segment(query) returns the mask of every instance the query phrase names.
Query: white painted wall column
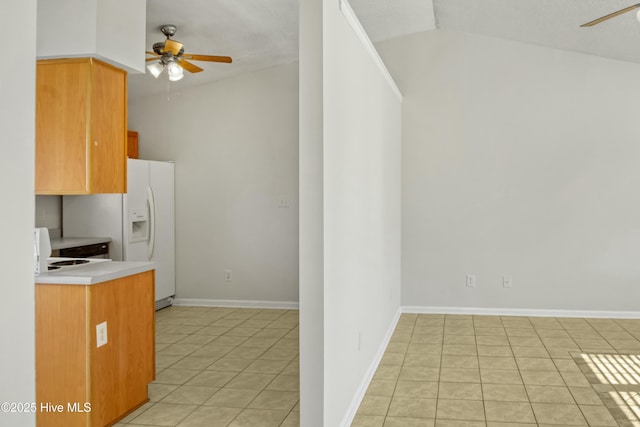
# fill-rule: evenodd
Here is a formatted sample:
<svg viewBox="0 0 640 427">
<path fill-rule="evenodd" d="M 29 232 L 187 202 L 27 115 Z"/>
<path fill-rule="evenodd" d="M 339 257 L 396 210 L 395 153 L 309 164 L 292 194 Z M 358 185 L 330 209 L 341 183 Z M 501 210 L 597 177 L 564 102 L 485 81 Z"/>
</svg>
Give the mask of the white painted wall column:
<svg viewBox="0 0 640 427">
<path fill-rule="evenodd" d="M 33 256 L 35 120 L 35 66 L 36 0 L 9 1 L 0 3 L 0 16 L 7 17 L 3 21 L 4 31 L 10 35 L 11 42 L 4 46 L 4 55 L 11 60 L 11 66 L 0 67 L 0 127 L 3 131 L 0 140 L 0 184 L 3 199 L 0 217 L 0 231 L 4 244 L 0 246 L 0 292 L 4 298 L 0 315 L 0 376 L 2 384 L 0 388 L 0 402 L 35 402 L 35 343 Z M 0 425 L 22 427 L 35 426 L 35 413 L 18 413 L 8 414 L 0 411 Z"/>
<path fill-rule="evenodd" d="M 322 426 L 349 426 L 375 368 L 398 313 L 400 294 L 400 203 L 401 95 L 347 3 L 330 0 L 306 0 L 301 3 L 300 84 L 300 245 L 301 426 L 305 427 Z"/>
<path fill-rule="evenodd" d="M 301 426 L 310 427 L 324 426 L 324 258 L 323 131 L 323 79 L 322 0 L 300 0 L 300 40 L 299 111 L 300 129 L 299 152 L 299 198 L 300 202 L 299 225 L 299 244 L 300 352 L 300 382 Z"/>
</svg>

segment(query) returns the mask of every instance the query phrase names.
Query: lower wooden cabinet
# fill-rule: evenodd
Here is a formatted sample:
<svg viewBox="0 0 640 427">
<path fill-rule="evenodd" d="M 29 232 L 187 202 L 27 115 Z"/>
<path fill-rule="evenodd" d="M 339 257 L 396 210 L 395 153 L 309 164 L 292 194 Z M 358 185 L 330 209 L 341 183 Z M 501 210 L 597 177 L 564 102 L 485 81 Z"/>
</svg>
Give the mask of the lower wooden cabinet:
<svg viewBox="0 0 640 427">
<path fill-rule="evenodd" d="M 110 425 L 148 400 L 147 386 L 155 377 L 155 335 L 154 270 L 93 285 L 70 285 L 36 284 L 36 376 L 37 426 L 42 427 L 100 427 Z M 96 326 L 103 323 L 107 323 L 106 344 L 98 347 Z"/>
</svg>

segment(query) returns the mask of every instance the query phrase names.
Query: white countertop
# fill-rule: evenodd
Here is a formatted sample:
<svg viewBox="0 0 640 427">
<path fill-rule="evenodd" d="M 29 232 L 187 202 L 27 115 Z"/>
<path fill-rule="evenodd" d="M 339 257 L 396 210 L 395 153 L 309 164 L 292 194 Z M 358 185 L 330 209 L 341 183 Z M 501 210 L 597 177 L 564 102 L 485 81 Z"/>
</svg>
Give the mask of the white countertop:
<svg viewBox="0 0 640 427">
<path fill-rule="evenodd" d="M 108 243 L 113 240 L 109 237 L 60 237 L 56 238 L 52 236 L 50 240 L 52 250 L 66 249 L 74 247 L 90 245 L 104 243 Z"/>
<path fill-rule="evenodd" d="M 105 262 L 98 262 L 80 265 L 58 270 L 53 270 L 43 275 L 35 276 L 35 284 L 54 284 L 91 285 L 145 272 L 157 268 L 156 262 L 131 262 L 107 261 Z"/>
</svg>

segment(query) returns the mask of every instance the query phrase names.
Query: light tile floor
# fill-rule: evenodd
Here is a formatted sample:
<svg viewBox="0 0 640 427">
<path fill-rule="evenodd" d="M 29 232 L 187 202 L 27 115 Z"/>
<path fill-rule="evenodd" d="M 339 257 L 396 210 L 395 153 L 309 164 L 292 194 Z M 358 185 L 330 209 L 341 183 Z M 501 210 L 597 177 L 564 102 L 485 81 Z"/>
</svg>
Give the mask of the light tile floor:
<svg viewBox="0 0 640 427">
<path fill-rule="evenodd" d="M 599 426 L 640 426 L 640 320 L 595 319 L 403 314 L 358 411 L 352 427 L 374 426 L 395 427 L 429 426 L 434 427 L 452 427 Z"/>
<path fill-rule="evenodd" d="M 170 307 L 156 312 L 156 379 L 149 387 L 149 402 L 119 422 L 115 426 L 244 427 L 299 426 L 299 365 L 298 310 L 275 310 L 187 307 Z"/>
<path fill-rule="evenodd" d="M 403 314 L 400 319 L 352 426 L 410 427 L 415 426 L 455 427 L 596 426 L 640 426 L 640 320 L 585 319 Z M 149 387 L 150 401 L 115 426 L 178 426 L 183 427 L 214 426 L 299 426 L 299 405 L 298 312 L 293 310 L 273 310 L 185 307 L 173 307 L 156 312 L 157 379 Z"/>
</svg>

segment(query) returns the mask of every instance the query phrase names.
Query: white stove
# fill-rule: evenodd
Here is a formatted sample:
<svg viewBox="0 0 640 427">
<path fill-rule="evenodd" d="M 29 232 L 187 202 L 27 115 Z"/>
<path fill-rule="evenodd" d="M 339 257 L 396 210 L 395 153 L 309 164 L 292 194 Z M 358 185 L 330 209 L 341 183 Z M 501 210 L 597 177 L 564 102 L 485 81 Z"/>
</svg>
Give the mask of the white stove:
<svg viewBox="0 0 640 427">
<path fill-rule="evenodd" d="M 47 260 L 48 268 L 48 272 L 56 272 L 69 269 L 75 268 L 80 266 L 85 265 L 103 262 L 112 261 L 110 259 L 96 258 L 76 258 L 54 257 L 48 257 Z"/>
</svg>

